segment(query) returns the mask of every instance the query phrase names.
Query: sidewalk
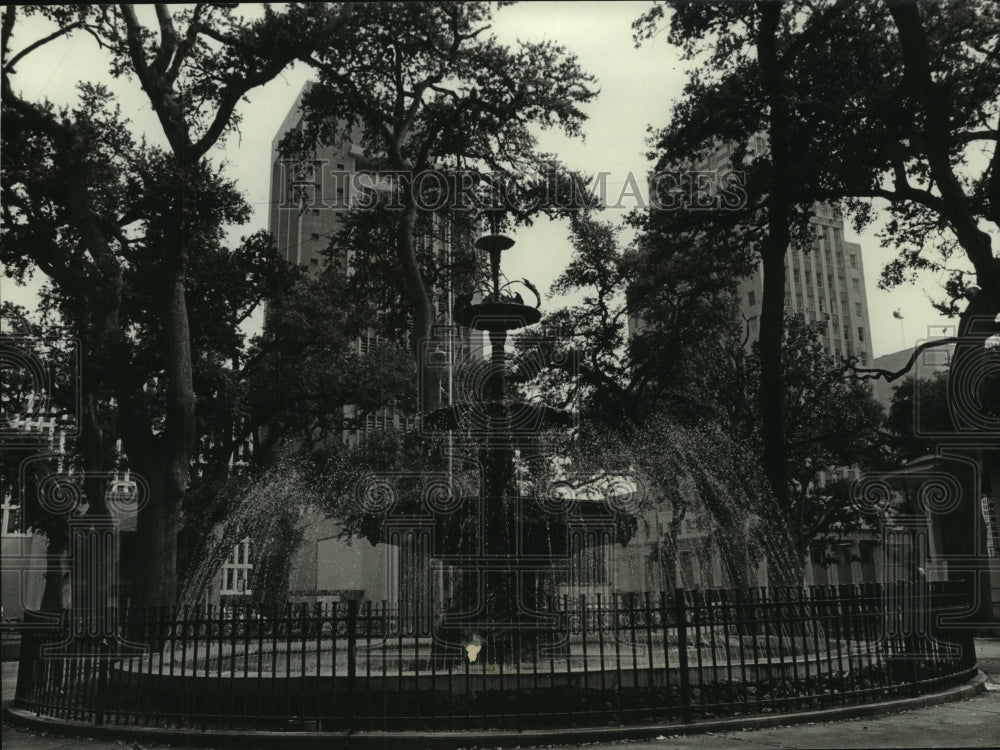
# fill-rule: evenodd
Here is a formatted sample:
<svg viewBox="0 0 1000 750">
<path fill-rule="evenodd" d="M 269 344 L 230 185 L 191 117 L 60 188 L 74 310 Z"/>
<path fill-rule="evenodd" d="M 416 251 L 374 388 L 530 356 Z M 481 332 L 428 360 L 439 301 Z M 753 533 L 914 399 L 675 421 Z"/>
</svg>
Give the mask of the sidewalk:
<svg viewBox="0 0 1000 750">
<path fill-rule="evenodd" d="M 756 730 L 662 737 L 655 740 L 613 742 L 599 746 L 588 743 L 588 750 L 603 747 L 625 750 L 727 750 L 765 748 L 889 748 L 1000 747 L 1000 639 L 977 639 L 980 668 L 990 677 L 986 692 L 972 698 L 937 706 L 879 717 L 800 725 Z M 3 747 L 7 750 L 74 750 L 78 748 L 97 750 L 142 750 L 166 745 L 142 745 L 125 741 L 99 741 L 26 732 L 4 723 L 2 734 Z M 16 664 L 3 663 L 3 701 L 10 700 L 16 677 Z"/>
</svg>

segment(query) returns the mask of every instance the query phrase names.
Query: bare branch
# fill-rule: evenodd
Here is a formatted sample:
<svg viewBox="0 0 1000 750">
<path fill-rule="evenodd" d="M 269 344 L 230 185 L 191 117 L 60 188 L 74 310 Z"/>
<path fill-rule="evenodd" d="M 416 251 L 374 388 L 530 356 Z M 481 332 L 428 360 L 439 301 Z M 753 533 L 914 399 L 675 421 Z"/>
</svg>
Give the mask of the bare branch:
<svg viewBox="0 0 1000 750">
<path fill-rule="evenodd" d="M 4 63 L 4 71 L 8 73 L 12 73 L 17 63 L 33 51 L 58 38 L 67 34 L 74 30 L 83 26 L 83 23 L 78 21 L 61 28 L 49 35 L 33 43 L 17 54 L 8 62 Z M 6 29 L 7 25 L 7 18 L 5 18 L 4 25 L 4 49 L 5 55 L 7 50 L 8 38 Z M 14 13 L 13 9 L 8 9 L 9 16 L 11 24 L 13 23 Z"/>
<path fill-rule="evenodd" d="M 178 43 L 178 38 L 169 9 L 165 4 L 157 3 L 155 7 L 160 33 L 160 45 L 153 63 L 151 67 L 155 75 L 159 77 L 165 76 L 177 51 Z"/>
<path fill-rule="evenodd" d="M 883 379 L 887 382 L 894 382 L 908 373 L 912 368 L 921 353 L 928 349 L 944 345 L 958 343 L 959 337 L 949 337 L 925 342 L 917 346 L 905 366 L 897 372 L 878 368 L 857 368 L 852 364 L 845 365 L 840 371 L 842 375 L 849 373 L 862 379 L 869 380 Z"/>
</svg>

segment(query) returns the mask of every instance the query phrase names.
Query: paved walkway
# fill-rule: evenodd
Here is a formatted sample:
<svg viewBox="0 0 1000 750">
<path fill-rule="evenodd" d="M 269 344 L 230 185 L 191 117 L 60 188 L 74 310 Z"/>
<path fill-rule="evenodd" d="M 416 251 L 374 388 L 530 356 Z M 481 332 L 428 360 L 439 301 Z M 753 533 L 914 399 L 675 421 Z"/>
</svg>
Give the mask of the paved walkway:
<svg viewBox="0 0 1000 750">
<path fill-rule="evenodd" d="M 838 721 L 746 731 L 663 737 L 654 740 L 613 742 L 600 746 L 620 750 L 750 750 L 757 748 L 901 748 L 1000 747 L 1000 639 L 978 639 L 977 645 L 980 667 L 991 678 L 985 693 L 962 701 L 880 717 Z M 142 750 L 166 745 L 146 745 L 129 742 L 62 738 L 41 733 L 27 732 L 4 723 L 2 732 L 3 750 Z M 16 675 L 16 664 L 3 663 L 3 702 L 12 697 Z M 598 746 L 589 743 L 586 750 L 595 750 Z"/>
</svg>

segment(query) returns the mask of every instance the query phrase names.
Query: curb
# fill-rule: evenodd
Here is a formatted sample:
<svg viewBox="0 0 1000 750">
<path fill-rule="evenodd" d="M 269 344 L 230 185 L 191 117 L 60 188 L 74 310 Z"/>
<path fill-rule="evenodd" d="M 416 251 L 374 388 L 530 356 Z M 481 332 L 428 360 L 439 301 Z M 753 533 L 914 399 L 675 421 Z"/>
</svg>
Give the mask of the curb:
<svg viewBox="0 0 1000 750">
<path fill-rule="evenodd" d="M 41 719 L 8 703 L 3 710 L 4 719 L 25 728 L 68 736 L 218 748 L 267 749 L 335 747 L 411 750 L 415 748 L 428 747 L 456 750 L 479 747 L 512 747 L 590 743 L 601 741 L 648 740 L 661 735 L 687 735 L 714 732 L 753 730 L 780 726 L 833 721 L 897 713 L 962 700 L 986 691 L 987 676 L 980 670 L 969 682 L 940 692 L 889 701 L 802 712 L 710 720 L 689 724 L 684 723 L 513 731 L 509 730 L 420 732 L 416 731 L 382 732 L 283 732 L 169 729 L 152 727 L 96 726 L 82 722 L 60 719 Z"/>
</svg>

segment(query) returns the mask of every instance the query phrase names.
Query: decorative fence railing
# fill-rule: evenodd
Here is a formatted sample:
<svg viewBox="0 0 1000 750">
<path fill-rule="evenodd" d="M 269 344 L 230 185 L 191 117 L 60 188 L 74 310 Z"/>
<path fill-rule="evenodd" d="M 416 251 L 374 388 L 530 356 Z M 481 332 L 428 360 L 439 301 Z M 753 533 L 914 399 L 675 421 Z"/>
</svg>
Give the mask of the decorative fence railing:
<svg viewBox="0 0 1000 750">
<path fill-rule="evenodd" d="M 297 605 L 269 613 L 208 607 L 122 611 L 116 637 L 100 639 L 82 618 L 64 618 L 60 626 L 25 633 L 14 706 L 35 714 L 102 724 L 197 728 L 316 730 L 600 725 L 804 710 L 918 694 L 966 679 L 976 670 L 971 633 L 948 625 L 966 609 L 961 587 L 951 582 L 731 591 L 683 591 L 550 601 L 540 614 L 556 624 L 544 639 L 527 630 L 512 661 L 491 659 L 487 641 L 473 663 L 461 643 L 446 649 L 432 628 L 420 629 L 394 607 L 368 602 L 347 602 L 328 607 Z"/>
</svg>

